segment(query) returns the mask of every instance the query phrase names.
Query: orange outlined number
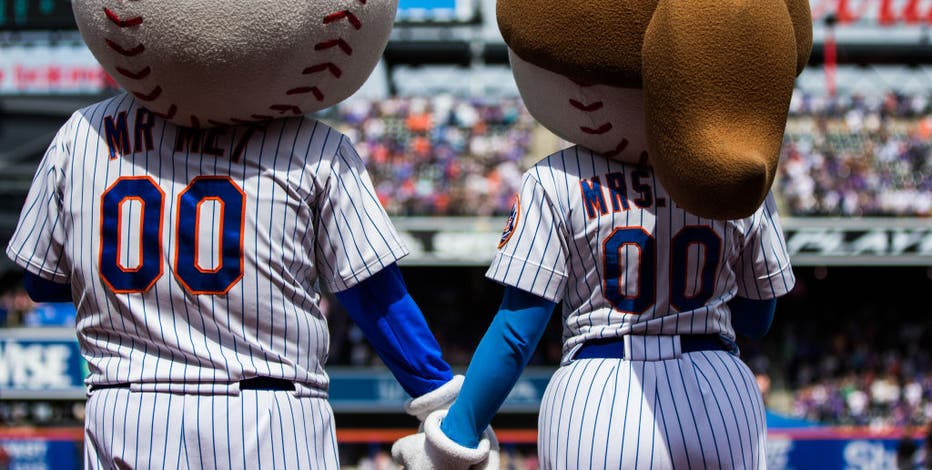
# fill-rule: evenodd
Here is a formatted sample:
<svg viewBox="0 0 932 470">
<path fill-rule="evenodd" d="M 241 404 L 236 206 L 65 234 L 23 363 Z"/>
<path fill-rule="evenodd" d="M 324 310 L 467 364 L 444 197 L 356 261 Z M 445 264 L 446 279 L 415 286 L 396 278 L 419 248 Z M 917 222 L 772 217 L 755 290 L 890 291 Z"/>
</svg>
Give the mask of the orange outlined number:
<svg viewBox="0 0 932 470">
<path fill-rule="evenodd" d="M 606 299 L 616 310 L 631 314 L 642 314 L 655 304 L 657 292 L 657 240 L 641 226 L 617 227 L 602 243 L 603 271 L 603 292 Z M 683 227 L 671 240 L 669 298 L 671 306 L 679 311 L 691 310 L 702 307 L 714 294 L 716 277 L 719 267 L 723 241 L 711 227 L 700 225 Z M 691 252 L 699 255 L 695 260 L 690 257 Z M 689 265 L 694 267 L 687 271 Z"/>
<path fill-rule="evenodd" d="M 114 293 L 140 293 L 149 290 L 163 273 L 161 241 L 163 215 L 164 193 L 152 178 L 145 176 L 121 177 L 102 194 L 101 204 L 99 264 L 101 277 Z M 138 253 L 135 260 L 127 251 L 134 242 L 138 247 Z M 133 210 L 138 204 L 139 210 Z M 133 230 L 134 225 L 139 229 Z"/>
<path fill-rule="evenodd" d="M 243 276 L 243 226 L 245 218 L 245 193 L 228 177 L 201 176 L 196 178 L 179 194 L 176 229 L 175 276 L 190 293 L 222 295 L 229 291 Z M 208 227 L 208 238 L 200 239 L 205 223 Z M 201 259 L 211 259 L 209 268 L 202 267 Z"/>
<path fill-rule="evenodd" d="M 246 195 L 230 177 L 202 176 L 194 179 L 178 196 L 175 222 L 172 233 L 175 238 L 173 262 L 175 278 L 191 294 L 225 295 L 243 277 L 243 232 L 245 217 Z M 99 267 L 102 280 L 115 293 L 144 293 L 151 288 L 164 272 L 164 258 L 162 237 L 165 193 L 152 178 L 145 176 L 120 178 L 103 193 L 101 200 L 101 214 Z"/>
</svg>

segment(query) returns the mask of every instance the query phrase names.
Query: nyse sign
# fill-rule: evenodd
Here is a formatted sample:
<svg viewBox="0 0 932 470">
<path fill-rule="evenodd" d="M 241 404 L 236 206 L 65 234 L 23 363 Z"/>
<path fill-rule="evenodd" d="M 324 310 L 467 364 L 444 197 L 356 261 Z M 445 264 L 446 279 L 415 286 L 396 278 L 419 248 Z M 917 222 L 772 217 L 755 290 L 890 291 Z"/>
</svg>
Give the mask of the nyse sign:
<svg viewBox="0 0 932 470">
<path fill-rule="evenodd" d="M 43 329 L 35 329 L 26 337 L 18 337 L 6 331 L 0 338 L 0 398 L 45 397 L 69 396 L 83 393 L 83 381 L 86 374 L 86 365 L 81 357 L 77 343 L 73 338 L 41 338 Z"/>
</svg>

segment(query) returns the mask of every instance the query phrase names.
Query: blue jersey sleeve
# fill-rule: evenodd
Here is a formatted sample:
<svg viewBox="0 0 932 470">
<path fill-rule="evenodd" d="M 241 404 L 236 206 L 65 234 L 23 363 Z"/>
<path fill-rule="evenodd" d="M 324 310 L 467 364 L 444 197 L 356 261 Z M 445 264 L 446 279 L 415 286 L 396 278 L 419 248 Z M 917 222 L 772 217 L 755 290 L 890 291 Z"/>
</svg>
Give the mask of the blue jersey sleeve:
<svg viewBox="0 0 932 470">
<path fill-rule="evenodd" d="M 760 300 L 750 299 L 742 297 L 735 297 L 728 304 L 731 311 L 732 325 L 736 333 L 739 333 L 754 338 L 762 338 L 769 330 L 774 318 L 775 309 L 777 300 L 775 298 Z"/>
<path fill-rule="evenodd" d="M 31 299 L 36 302 L 72 302 L 71 289 L 69 284 L 61 283 L 48 280 L 26 271 L 23 278 L 24 287 Z"/>
<path fill-rule="evenodd" d="M 346 290 L 334 294 L 364 334 L 378 355 L 411 397 L 418 397 L 435 389 L 451 380 L 452 372 L 448 363 L 442 358 L 441 349 L 429 328 L 421 311 L 407 291 L 399 268 L 393 263 L 373 276 Z"/>
<path fill-rule="evenodd" d="M 450 409 L 441 426 L 445 434 L 460 445 L 472 448 L 477 447 L 481 435 L 505 400 L 527 364 L 545 330 L 556 303 L 513 287 L 507 287 L 501 306 L 492 323 L 478 346 L 467 370 L 463 386 L 457 399 Z"/>
</svg>

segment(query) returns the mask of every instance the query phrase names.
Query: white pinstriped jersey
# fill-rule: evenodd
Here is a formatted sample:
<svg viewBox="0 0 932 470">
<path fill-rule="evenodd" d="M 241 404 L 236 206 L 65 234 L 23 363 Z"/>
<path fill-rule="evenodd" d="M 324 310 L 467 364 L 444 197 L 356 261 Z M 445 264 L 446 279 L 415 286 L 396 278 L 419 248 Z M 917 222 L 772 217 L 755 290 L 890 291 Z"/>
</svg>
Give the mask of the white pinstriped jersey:
<svg viewBox="0 0 932 470">
<path fill-rule="evenodd" d="M 753 216 L 735 221 L 717 221 L 700 218 L 677 207 L 649 168 L 613 161 L 576 145 L 545 158 L 525 173 L 523 183 L 499 249 L 487 273 L 488 278 L 563 304 L 564 362 L 587 340 L 622 336 L 627 334 L 662 335 L 718 333 L 734 338 L 727 302 L 737 295 L 753 299 L 772 299 L 790 291 L 795 282 L 772 194 Z"/>
<path fill-rule="evenodd" d="M 223 392 L 225 384 L 260 375 L 297 381 L 307 394 L 322 396 L 329 382 L 323 368 L 329 345 L 326 319 L 317 306 L 317 278 L 333 291 L 345 290 L 408 253 L 377 199 L 361 159 L 344 135 L 309 117 L 275 120 L 260 128 L 240 127 L 195 131 L 174 126 L 141 107 L 133 97 L 123 94 L 77 111 L 59 131 L 41 163 L 7 252 L 18 264 L 46 279 L 70 283 L 77 310 L 78 340 L 90 367 L 89 384 L 130 382 L 141 390 Z"/>
</svg>

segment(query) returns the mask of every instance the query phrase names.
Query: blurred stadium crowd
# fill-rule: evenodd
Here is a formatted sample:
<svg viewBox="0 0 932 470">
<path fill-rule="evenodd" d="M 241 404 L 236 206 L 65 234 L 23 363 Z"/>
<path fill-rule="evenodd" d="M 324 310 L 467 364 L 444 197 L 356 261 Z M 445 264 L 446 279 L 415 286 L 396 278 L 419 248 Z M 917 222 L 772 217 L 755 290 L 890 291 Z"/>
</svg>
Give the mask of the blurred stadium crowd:
<svg viewBox="0 0 932 470">
<path fill-rule="evenodd" d="M 517 98 L 489 100 L 455 98 L 449 94 L 428 98 L 392 98 L 384 100 L 356 100 L 342 103 L 320 117 L 351 138 L 366 163 L 379 198 L 391 215 L 462 215 L 479 216 L 503 214 L 510 210 L 513 197 L 519 186 L 523 170 L 522 160 L 529 155 L 535 123 Z"/>
<path fill-rule="evenodd" d="M 764 351 L 745 348 L 744 358 L 756 373 L 783 384 L 784 389 L 792 393 L 787 414 L 817 423 L 847 426 L 866 426 L 874 428 L 919 428 L 932 424 L 932 353 L 928 347 L 932 342 L 932 333 L 927 322 L 904 321 L 890 328 L 889 316 L 875 314 L 880 309 L 866 310 L 859 312 L 845 313 L 843 317 L 855 319 L 848 324 L 839 325 L 837 315 L 826 315 L 822 320 L 811 318 L 806 321 L 788 321 L 766 340 L 768 344 Z"/>
<path fill-rule="evenodd" d="M 367 164 L 382 203 L 392 215 L 462 215 L 481 216 L 506 214 L 520 182 L 522 172 L 529 164 L 559 148 L 540 136 L 549 134 L 535 123 L 518 98 L 488 100 L 441 95 L 428 98 L 421 97 L 347 101 L 321 115 L 322 119 L 348 135 L 356 144 Z M 927 94 L 901 95 L 891 93 L 868 96 L 809 94 L 798 91 L 791 107 L 776 190 L 786 216 L 932 216 L 932 101 Z"/>
<path fill-rule="evenodd" d="M 788 214 L 796 216 L 827 216 L 932 215 L 932 100 L 925 94 L 907 96 L 890 93 L 873 96 L 847 95 L 828 96 L 798 93 L 791 105 L 790 116 L 781 157 L 780 180 L 776 187 Z"/>
</svg>

